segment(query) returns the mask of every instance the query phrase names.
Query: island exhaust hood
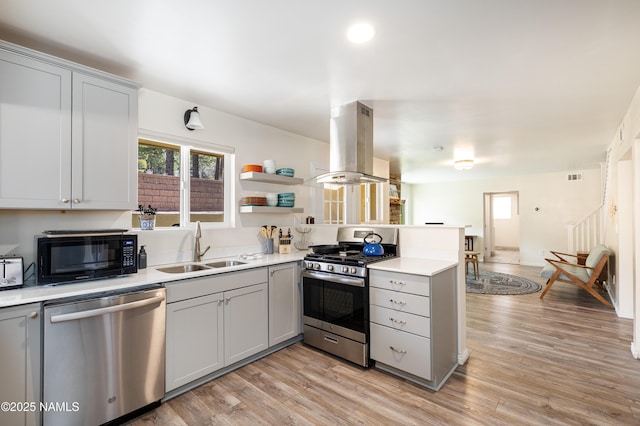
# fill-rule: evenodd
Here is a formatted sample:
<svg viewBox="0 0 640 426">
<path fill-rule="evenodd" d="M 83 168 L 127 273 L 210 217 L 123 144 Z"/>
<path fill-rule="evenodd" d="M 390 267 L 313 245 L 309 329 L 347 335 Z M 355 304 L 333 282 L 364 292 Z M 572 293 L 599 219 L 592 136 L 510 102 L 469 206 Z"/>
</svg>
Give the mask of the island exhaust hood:
<svg viewBox="0 0 640 426">
<path fill-rule="evenodd" d="M 357 185 L 365 183 L 387 182 L 385 178 L 373 176 L 373 109 L 356 101 L 348 104 L 332 108 L 330 126 L 330 171 L 311 179 L 315 183 L 333 185 Z"/>
</svg>

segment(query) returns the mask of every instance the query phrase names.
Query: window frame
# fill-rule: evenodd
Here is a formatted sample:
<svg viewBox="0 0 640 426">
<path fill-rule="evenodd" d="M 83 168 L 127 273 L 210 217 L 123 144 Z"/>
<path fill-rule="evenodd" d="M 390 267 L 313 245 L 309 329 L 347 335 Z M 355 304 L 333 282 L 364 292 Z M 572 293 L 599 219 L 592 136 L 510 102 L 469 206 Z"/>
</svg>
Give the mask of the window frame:
<svg viewBox="0 0 640 426">
<path fill-rule="evenodd" d="M 180 227 L 156 227 L 155 230 L 188 229 L 195 227 L 195 222 L 190 222 L 190 155 L 192 150 L 224 156 L 224 168 L 223 174 L 224 190 L 224 220 L 220 222 L 201 222 L 202 228 L 231 228 L 235 227 L 236 212 L 232 198 L 235 193 L 235 149 L 231 147 L 183 137 L 145 130 L 139 130 L 136 144 L 140 144 L 140 140 L 147 140 L 155 143 L 179 147 L 181 168 L 180 169 Z M 135 151 L 137 157 L 138 149 Z M 138 186 L 136 183 L 136 191 Z"/>
</svg>

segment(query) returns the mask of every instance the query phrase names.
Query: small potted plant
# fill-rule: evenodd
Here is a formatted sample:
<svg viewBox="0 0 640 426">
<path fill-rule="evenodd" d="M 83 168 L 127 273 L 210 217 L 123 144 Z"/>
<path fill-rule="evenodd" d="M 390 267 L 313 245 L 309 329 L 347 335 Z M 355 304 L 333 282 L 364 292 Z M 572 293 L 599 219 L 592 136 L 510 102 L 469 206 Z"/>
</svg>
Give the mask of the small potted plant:
<svg viewBox="0 0 640 426">
<path fill-rule="evenodd" d="M 140 225 L 141 230 L 153 230 L 155 226 L 155 216 L 158 208 L 154 208 L 149 204 L 147 208 L 142 205 L 139 205 L 138 208 L 139 215 Z"/>
</svg>

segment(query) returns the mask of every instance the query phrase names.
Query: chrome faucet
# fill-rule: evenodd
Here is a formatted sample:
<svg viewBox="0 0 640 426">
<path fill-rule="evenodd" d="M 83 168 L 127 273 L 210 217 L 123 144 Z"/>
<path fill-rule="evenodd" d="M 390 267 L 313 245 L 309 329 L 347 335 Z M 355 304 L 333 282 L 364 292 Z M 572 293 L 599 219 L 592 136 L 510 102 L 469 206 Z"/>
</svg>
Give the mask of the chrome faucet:
<svg viewBox="0 0 640 426">
<path fill-rule="evenodd" d="M 200 246 L 201 232 L 200 221 L 196 221 L 196 228 L 194 240 L 195 240 L 194 253 L 194 262 L 199 262 L 202 260 L 202 256 L 206 254 L 206 253 L 210 248 L 210 246 L 207 246 L 203 252 L 200 252 Z"/>
</svg>

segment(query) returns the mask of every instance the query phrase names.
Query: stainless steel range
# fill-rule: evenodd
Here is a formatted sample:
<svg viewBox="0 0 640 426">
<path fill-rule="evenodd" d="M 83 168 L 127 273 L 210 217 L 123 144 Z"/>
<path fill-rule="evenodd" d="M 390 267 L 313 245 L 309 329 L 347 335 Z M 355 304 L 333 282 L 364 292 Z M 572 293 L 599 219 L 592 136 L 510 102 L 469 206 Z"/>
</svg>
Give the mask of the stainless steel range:
<svg viewBox="0 0 640 426">
<path fill-rule="evenodd" d="M 314 252 L 304 257 L 305 268 L 302 273 L 303 281 L 303 307 L 304 339 L 305 343 L 365 367 L 369 367 L 369 285 L 367 264 L 395 257 L 398 253 L 398 229 L 387 227 L 354 227 L 339 227 L 337 235 L 338 245 L 320 246 L 313 247 Z M 375 252 L 376 256 L 366 256 L 363 251 L 370 253 Z M 371 251 L 371 244 L 375 246 L 375 250 Z"/>
</svg>

